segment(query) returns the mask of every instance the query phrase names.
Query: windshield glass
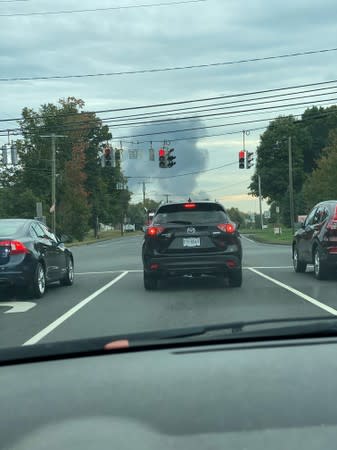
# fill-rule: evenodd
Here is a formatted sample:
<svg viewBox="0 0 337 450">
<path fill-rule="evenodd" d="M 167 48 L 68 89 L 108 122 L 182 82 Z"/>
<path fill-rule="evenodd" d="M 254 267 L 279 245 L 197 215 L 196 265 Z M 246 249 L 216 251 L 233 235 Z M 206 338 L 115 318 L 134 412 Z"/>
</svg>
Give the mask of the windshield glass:
<svg viewBox="0 0 337 450">
<path fill-rule="evenodd" d="M 222 324 L 255 322 L 254 333 L 263 335 L 268 319 L 275 330 L 306 326 L 305 322 L 292 320 L 318 318 L 337 317 L 337 94 L 336 1 L 271 2 L 266 0 L 155 0 L 83 1 L 67 0 L 0 0 L 0 91 L 0 349 L 67 342 L 118 336 L 124 341 L 133 333 L 161 332 L 218 325 L 217 336 L 234 334 Z M 187 333 L 191 342 L 199 333 Z M 183 341 L 185 333 L 172 333 Z"/>
</svg>

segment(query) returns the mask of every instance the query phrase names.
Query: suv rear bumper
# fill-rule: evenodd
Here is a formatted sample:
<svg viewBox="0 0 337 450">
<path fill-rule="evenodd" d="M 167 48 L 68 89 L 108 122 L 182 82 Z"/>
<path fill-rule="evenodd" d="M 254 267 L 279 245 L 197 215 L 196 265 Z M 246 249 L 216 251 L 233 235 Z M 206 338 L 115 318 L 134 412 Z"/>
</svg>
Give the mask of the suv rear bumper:
<svg viewBox="0 0 337 450">
<path fill-rule="evenodd" d="M 145 257 L 143 263 L 145 272 L 158 275 L 177 276 L 182 275 L 226 273 L 235 270 L 241 269 L 241 260 L 237 255 L 229 254 L 213 255 L 189 255 L 177 256 L 177 255 L 161 257 Z"/>
</svg>

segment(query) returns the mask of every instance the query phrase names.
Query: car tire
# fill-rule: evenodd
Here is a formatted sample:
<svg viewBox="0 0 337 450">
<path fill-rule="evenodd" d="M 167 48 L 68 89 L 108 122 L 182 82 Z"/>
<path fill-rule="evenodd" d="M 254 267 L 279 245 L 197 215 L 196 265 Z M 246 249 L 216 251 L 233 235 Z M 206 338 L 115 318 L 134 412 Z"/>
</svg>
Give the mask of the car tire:
<svg viewBox="0 0 337 450">
<path fill-rule="evenodd" d="M 314 251 L 314 274 L 316 279 L 320 280 L 324 280 L 328 278 L 330 274 L 329 268 L 327 266 L 321 259 L 320 252 L 318 247 L 316 247 Z"/>
<path fill-rule="evenodd" d="M 293 251 L 293 263 L 294 271 L 297 273 L 303 273 L 305 272 L 307 267 L 307 263 L 299 259 L 299 253 L 297 248 L 295 247 Z"/>
<path fill-rule="evenodd" d="M 45 269 L 42 263 L 38 262 L 35 270 L 33 280 L 30 289 L 31 296 L 34 298 L 40 298 L 44 295 L 46 288 L 46 280 Z"/>
<path fill-rule="evenodd" d="M 147 290 L 156 290 L 158 286 L 158 282 L 159 280 L 153 276 L 144 272 L 143 281 L 144 279 L 144 288 Z"/>
<path fill-rule="evenodd" d="M 242 283 L 242 270 L 241 268 L 239 269 L 233 270 L 228 274 L 228 278 L 229 286 L 232 287 L 241 287 Z"/>
<path fill-rule="evenodd" d="M 63 286 L 70 286 L 73 284 L 74 280 L 74 268 L 72 259 L 69 257 L 67 257 L 66 275 L 60 280 L 60 284 Z"/>
</svg>

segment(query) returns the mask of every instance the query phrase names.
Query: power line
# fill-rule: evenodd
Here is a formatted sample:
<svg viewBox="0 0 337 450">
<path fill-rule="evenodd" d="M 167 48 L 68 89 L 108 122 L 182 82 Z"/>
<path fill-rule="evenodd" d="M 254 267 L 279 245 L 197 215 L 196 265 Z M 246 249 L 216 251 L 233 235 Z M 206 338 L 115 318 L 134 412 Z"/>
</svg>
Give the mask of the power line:
<svg viewBox="0 0 337 450">
<path fill-rule="evenodd" d="M 126 178 L 131 179 L 147 178 L 152 179 L 168 179 L 181 177 L 186 176 L 209 172 L 211 171 L 218 170 L 225 167 L 231 166 L 235 164 L 237 164 L 237 162 L 230 162 L 232 163 L 223 164 L 223 165 L 208 169 L 180 174 L 162 177 L 144 176 L 129 176 L 125 175 Z"/>
<path fill-rule="evenodd" d="M 284 110 L 289 109 L 293 109 L 294 106 L 297 107 L 305 105 L 312 104 L 310 100 L 309 102 L 302 102 L 286 104 L 242 110 L 234 110 L 227 112 L 205 114 L 183 117 L 179 117 L 148 121 L 129 123 L 118 123 L 104 122 L 103 125 L 107 125 L 111 128 L 133 127 L 134 128 L 138 127 L 162 125 L 166 123 L 177 122 L 184 120 L 199 120 L 203 119 L 212 120 L 218 120 L 223 116 L 227 116 L 227 118 L 235 118 L 239 116 L 251 115 L 252 112 L 259 114 L 267 113 L 272 109 L 280 109 Z M 76 131 L 81 129 L 81 125 L 85 125 L 89 123 L 85 121 L 77 121 L 62 125 L 54 126 L 53 129 L 55 130 L 67 132 L 68 131 Z M 13 133 L 20 132 L 22 128 L 14 128 L 10 129 L 0 129 L 0 132 L 6 133 L 10 132 Z M 334 99 L 329 99 L 315 100 L 315 103 L 325 103 L 329 104 L 337 99 L 333 98 Z M 205 109 L 204 111 L 220 110 L 230 108 L 228 107 L 222 107 L 220 108 L 215 108 Z M 47 130 L 50 128 L 42 125 L 39 131 Z M 316 94 L 319 95 L 327 95 L 336 94 L 337 91 L 333 92 L 330 92 L 326 94 Z M 312 96 L 304 96 L 302 97 L 292 98 L 294 99 L 309 98 Z M 258 102 L 254 104 L 274 103 L 271 101 L 269 102 Z M 84 128 L 82 129 L 85 131 L 89 131 Z"/>
<path fill-rule="evenodd" d="M 126 138 L 131 138 L 149 136 L 166 134 L 173 133 L 177 133 L 189 131 L 194 131 L 215 128 L 225 127 L 235 125 L 244 125 L 254 123 L 265 122 L 274 120 L 278 117 L 271 117 L 273 118 L 268 118 L 252 120 L 236 122 L 234 123 L 215 125 L 204 126 L 198 127 L 194 127 L 182 129 L 170 130 L 160 131 L 154 132 L 123 136 L 117 136 L 113 139 L 118 140 L 122 140 Z M 291 115 L 294 117 L 301 117 L 301 113 L 297 115 Z M 168 138 L 169 141 L 173 142 L 176 140 Z M 336 115 L 336 110 L 332 112 Z M 325 115 L 320 116 L 325 118 Z"/>
<path fill-rule="evenodd" d="M 118 121 L 119 119 L 132 120 L 154 118 L 160 116 L 167 116 L 176 115 L 177 113 L 186 114 L 190 113 L 194 111 L 201 112 L 224 109 L 228 104 L 240 104 L 244 102 L 254 102 L 257 100 L 268 100 L 267 102 L 262 103 L 269 103 L 280 102 L 286 100 L 290 100 L 298 98 L 307 98 L 332 94 L 336 94 L 336 91 L 325 93 L 313 94 L 306 96 L 295 97 L 277 100 L 275 98 L 288 97 L 292 95 L 297 95 L 305 93 L 330 90 L 336 88 L 336 86 L 329 86 L 320 88 L 305 90 L 294 92 L 278 94 L 270 96 L 263 96 L 254 98 L 237 100 L 224 103 L 225 102 L 217 103 L 211 103 L 204 105 L 184 107 L 185 108 L 177 108 L 155 112 L 147 112 L 138 114 L 134 114 L 104 118 L 100 118 L 103 123 L 110 121 Z M 216 108 L 209 108 L 214 106 Z M 276 100 L 270 100 L 268 99 L 274 99 Z"/>
<path fill-rule="evenodd" d="M 180 1 L 166 2 L 145 4 L 131 5 L 119 6 L 100 8 L 87 9 L 77 10 L 68 10 L 48 11 L 36 12 L 20 13 L 16 13 L 0 14 L 0 17 L 37 16 L 55 15 L 79 13 L 108 11 L 119 10 L 133 9 L 140 8 L 159 7 L 166 6 L 173 6 L 185 4 L 205 2 L 209 0 L 178 0 Z"/>
<path fill-rule="evenodd" d="M 249 58 L 238 60 L 217 62 L 183 66 L 176 66 L 160 68 L 155 68 L 135 70 L 110 72 L 87 74 L 61 75 L 44 76 L 24 77 L 0 78 L 0 82 L 17 81 L 34 81 L 66 79 L 83 78 L 88 78 L 110 76 L 133 75 L 138 74 L 155 73 L 172 71 L 185 70 L 209 68 L 213 67 L 226 66 L 273 60 L 318 54 L 333 52 L 337 51 L 337 48 L 331 48 L 329 49 L 313 50 L 277 55 L 255 58 Z M 209 1 L 207 0 L 191 0 L 191 2 L 204 1 Z M 21 16 L 26 14 L 17 14 Z M 7 16 L 0 14 L 0 16 Z"/>
<path fill-rule="evenodd" d="M 307 102 L 302 102 L 283 104 L 272 106 L 267 106 L 259 108 L 233 110 L 209 114 L 202 114 L 191 116 L 180 116 L 172 118 L 164 118 L 156 120 L 145 121 L 141 122 L 142 117 L 136 118 L 133 120 L 140 120 L 136 122 L 114 123 L 117 118 L 108 118 L 100 119 L 103 125 L 109 125 L 110 128 L 131 127 L 136 127 L 150 125 L 152 126 L 161 125 L 165 123 L 186 120 L 196 120 L 205 119 L 212 120 L 221 118 L 221 116 L 227 116 L 227 118 L 247 115 L 251 115 L 252 112 L 256 113 L 267 112 L 273 109 L 287 109 L 300 106 L 309 105 L 313 103 L 311 100 Z M 260 98 L 245 100 L 254 103 L 239 105 L 240 109 L 247 106 L 252 106 L 271 103 L 278 103 L 290 100 L 299 100 L 303 98 L 308 98 L 336 94 L 337 91 L 329 91 L 331 92 L 298 96 L 299 92 L 294 94 L 298 97 L 293 97 L 275 100 L 273 96 L 261 97 L 269 100 L 261 102 L 255 102 Z M 54 129 L 65 131 L 71 131 L 80 130 L 80 125 L 90 125 L 91 119 L 89 118 L 85 121 L 74 121 L 64 125 L 55 126 Z M 229 102 L 220 107 L 199 109 L 197 112 L 220 110 L 233 108 L 229 104 L 237 102 Z M 330 103 L 336 101 L 336 97 L 327 99 L 315 100 L 315 104 L 322 103 Z M 0 132 L 13 132 L 21 131 L 21 128 L 14 128 L 10 129 L 2 129 Z M 42 130 L 48 127 L 42 126 L 39 128 Z M 186 111 L 181 114 L 187 114 L 191 111 Z M 323 89 L 331 89 L 331 87 L 327 88 L 320 88 Z M 281 95 L 292 95 L 290 94 L 278 94 Z M 156 117 L 156 115 L 146 118 Z M 128 120 L 126 115 L 124 120 Z M 234 114 L 236 116 L 230 116 Z M 174 114 L 169 114 L 170 116 Z"/>
<path fill-rule="evenodd" d="M 151 136 L 157 134 L 163 134 L 180 132 L 202 130 L 202 129 L 215 128 L 225 127 L 233 125 L 245 125 L 254 123 L 265 122 L 270 122 L 278 118 L 280 116 L 275 116 L 277 117 L 272 117 L 260 119 L 231 123 L 218 125 L 214 125 L 176 130 L 168 130 L 161 132 L 145 133 L 145 134 L 129 136 L 123 136 L 115 137 L 109 140 L 116 141 L 120 141 L 131 138 L 135 137 L 146 136 Z M 208 138 L 216 136 L 220 136 L 231 135 L 235 134 L 242 133 L 242 129 L 240 130 L 216 134 L 200 135 L 200 136 L 176 138 L 172 139 L 168 139 L 171 143 L 179 141 L 188 140 L 198 140 L 204 138 Z M 316 115 L 311 115 L 308 120 L 323 118 L 331 114 L 336 114 L 335 110 L 322 112 Z M 162 143 L 163 140 L 152 140 L 138 141 L 136 142 L 132 141 L 126 142 L 130 144 L 157 143 Z M 256 131 L 266 129 L 266 125 L 262 127 L 246 128 L 246 131 Z M 297 117 L 301 118 L 303 114 L 292 114 L 291 117 Z M 23 135 L 22 131 L 17 133 L 17 135 Z M 7 134 L 0 134 L 0 136 L 7 136 Z M 24 133 L 30 135 L 35 135 L 32 133 Z M 77 141 L 82 143 L 82 140 Z M 303 118 L 300 120 L 305 121 Z"/>
<path fill-rule="evenodd" d="M 268 111 L 277 108 L 283 108 L 297 106 L 303 106 L 308 105 L 314 103 L 311 101 L 306 102 L 299 102 L 290 104 L 271 106 L 241 110 L 237 110 L 226 112 L 215 113 L 181 117 L 164 119 L 154 120 L 147 122 L 136 122 L 116 124 L 109 124 L 109 128 L 130 127 L 151 125 L 152 126 L 161 125 L 165 123 L 186 120 L 193 120 L 208 119 L 212 117 L 216 117 L 225 116 L 230 114 L 234 114 L 238 115 L 242 113 L 247 113 L 251 114 L 260 111 Z M 337 98 L 331 98 L 329 99 L 316 100 L 315 103 L 328 102 L 333 102 L 337 100 Z"/>
<path fill-rule="evenodd" d="M 251 91 L 240 93 L 228 94 L 196 99 L 189 99 L 180 101 L 152 104 L 148 104 L 129 107 L 98 110 L 80 112 L 83 114 L 101 114 L 111 112 L 131 111 L 134 110 L 147 109 L 160 108 L 168 106 L 176 106 L 180 105 L 212 101 L 217 100 L 243 97 L 274 92 L 280 92 L 288 90 L 292 90 L 316 86 L 322 86 L 330 84 L 337 84 L 337 79 L 332 80 L 289 86 L 255 91 Z M 17 118 L 12 118 L 0 119 L 0 122 L 23 121 L 22 116 Z M 80 113 L 77 110 L 76 112 L 60 113 L 59 116 L 76 116 Z M 36 115 L 34 119 L 43 118 L 54 117 L 54 115 Z"/>
</svg>

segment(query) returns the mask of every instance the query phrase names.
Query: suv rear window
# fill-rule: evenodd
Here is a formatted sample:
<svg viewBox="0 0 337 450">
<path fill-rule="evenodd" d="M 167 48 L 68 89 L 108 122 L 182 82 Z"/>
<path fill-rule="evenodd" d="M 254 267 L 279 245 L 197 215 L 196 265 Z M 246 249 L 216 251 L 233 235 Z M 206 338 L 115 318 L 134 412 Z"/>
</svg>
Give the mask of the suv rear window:
<svg viewBox="0 0 337 450">
<path fill-rule="evenodd" d="M 153 221 L 154 225 L 163 224 L 171 222 L 204 223 L 225 223 L 230 220 L 220 204 L 198 204 L 196 203 L 194 207 L 186 208 L 184 204 L 171 204 L 163 206 L 159 209 Z"/>
</svg>

